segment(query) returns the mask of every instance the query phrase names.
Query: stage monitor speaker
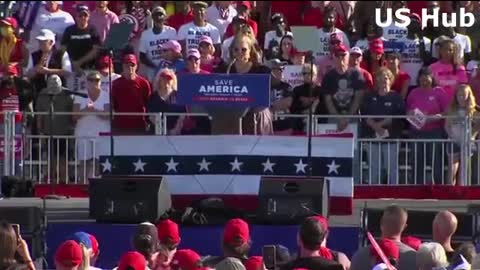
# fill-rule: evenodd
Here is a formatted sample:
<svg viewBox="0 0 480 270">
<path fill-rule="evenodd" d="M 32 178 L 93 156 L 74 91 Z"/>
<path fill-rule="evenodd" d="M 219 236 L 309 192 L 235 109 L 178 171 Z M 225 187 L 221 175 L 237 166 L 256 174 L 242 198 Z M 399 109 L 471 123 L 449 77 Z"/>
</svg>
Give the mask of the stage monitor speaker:
<svg viewBox="0 0 480 270">
<path fill-rule="evenodd" d="M 148 221 L 154 223 L 168 211 L 172 206 L 170 193 L 166 181 L 161 177 L 113 176 L 102 178 L 94 178 L 90 179 L 89 192 L 90 196 L 89 211 L 90 217 L 94 219 L 98 222 L 107 223 L 139 223 Z"/>
<path fill-rule="evenodd" d="M 41 258 L 45 254 L 44 245 L 45 225 L 44 218 L 45 218 L 43 209 L 39 207 L 25 207 L 19 206 L 17 207 L 0 207 L 0 219 L 4 220 L 11 224 L 19 224 L 22 238 L 26 241 L 31 249 L 33 259 Z"/>
<path fill-rule="evenodd" d="M 327 217 L 329 209 L 329 181 L 321 177 L 262 177 L 259 190 L 259 206 L 256 219 L 260 222 L 270 224 L 298 224 L 306 217 L 320 214 Z"/>
</svg>

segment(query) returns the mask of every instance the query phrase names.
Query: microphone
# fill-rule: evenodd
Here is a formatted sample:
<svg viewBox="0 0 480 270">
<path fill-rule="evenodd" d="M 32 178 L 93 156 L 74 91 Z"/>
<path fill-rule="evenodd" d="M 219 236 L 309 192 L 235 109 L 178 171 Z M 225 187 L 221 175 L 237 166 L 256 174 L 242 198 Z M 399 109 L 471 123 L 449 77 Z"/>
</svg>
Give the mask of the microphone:
<svg viewBox="0 0 480 270">
<path fill-rule="evenodd" d="M 61 79 L 58 75 L 54 74 L 50 76 L 49 76 L 47 80 L 47 91 L 49 95 L 57 95 L 61 93 L 62 92 L 64 92 L 71 95 L 79 96 L 84 98 L 88 98 L 87 94 L 69 90 L 69 89 L 62 86 L 62 81 Z"/>
</svg>

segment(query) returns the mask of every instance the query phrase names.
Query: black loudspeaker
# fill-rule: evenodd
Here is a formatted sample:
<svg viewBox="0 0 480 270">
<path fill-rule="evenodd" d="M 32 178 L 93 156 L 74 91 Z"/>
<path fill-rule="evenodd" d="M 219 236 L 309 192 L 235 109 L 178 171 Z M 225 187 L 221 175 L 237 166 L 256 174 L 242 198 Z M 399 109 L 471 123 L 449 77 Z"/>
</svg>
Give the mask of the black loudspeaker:
<svg viewBox="0 0 480 270">
<path fill-rule="evenodd" d="M 89 211 L 90 217 L 94 219 L 98 222 L 111 223 L 132 223 L 136 224 L 148 221 L 154 223 L 172 207 L 171 196 L 165 180 L 161 177 L 110 176 L 105 178 L 94 178 L 90 179 L 89 192 L 90 196 Z"/>
<path fill-rule="evenodd" d="M 43 257 L 45 254 L 44 246 L 45 224 L 45 218 L 43 209 L 38 207 L 22 207 L 0 207 L 0 219 L 4 220 L 11 224 L 17 224 L 19 225 L 22 238 L 26 241 L 31 249 L 33 259 L 37 259 Z"/>
<path fill-rule="evenodd" d="M 309 178 L 301 177 L 262 177 L 259 190 L 259 206 L 257 214 L 258 221 L 269 224 L 298 224 L 306 217 L 320 214 L 327 217 L 329 210 L 329 181 L 321 177 L 313 177 Z"/>
<path fill-rule="evenodd" d="M 408 216 L 407 227 L 403 234 L 417 237 L 425 241 L 430 241 L 432 236 L 432 227 L 433 221 L 438 211 L 430 211 L 408 210 Z M 476 225 L 476 219 L 474 214 L 462 212 L 451 212 L 457 217 L 458 223 L 457 230 L 452 239 L 455 242 L 459 242 L 472 241 L 477 232 Z M 362 228 L 364 232 L 369 231 L 375 237 L 380 237 L 381 233 L 380 226 L 380 221 L 383 214 L 383 209 L 377 209 L 367 208 L 362 210 Z M 366 235 L 364 235 L 363 244 L 368 243 L 368 239 L 366 239 Z"/>
</svg>

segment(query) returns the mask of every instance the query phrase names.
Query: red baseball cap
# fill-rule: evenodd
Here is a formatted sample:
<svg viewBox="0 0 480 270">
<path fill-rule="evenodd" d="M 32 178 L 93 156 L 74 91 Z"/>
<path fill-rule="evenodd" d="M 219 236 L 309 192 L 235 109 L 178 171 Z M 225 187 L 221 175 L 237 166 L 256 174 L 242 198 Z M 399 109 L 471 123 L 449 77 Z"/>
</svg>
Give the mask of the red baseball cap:
<svg viewBox="0 0 480 270">
<path fill-rule="evenodd" d="M 199 262 L 201 259 L 200 255 L 194 251 L 190 249 L 180 249 L 182 250 L 177 250 L 172 260 L 172 266 L 175 270 L 180 268 L 183 270 L 195 270 L 200 268 L 199 266 Z"/>
<path fill-rule="evenodd" d="M 130 268 L 136 270 L 145 270 L 147 266 L 147 264 L 146 260 L 144 256 L 138 252 L 134 251 L 130 251 L 123 254 L 120 260 L 120 261 L 119 265 L 117 269 L 120 270 L 125 270 Z"/>
<path fill-rule="evenodd" d="M 133 54 L 128 54 L 123 57 L 123 63 L 126 64 L 133 64 L 137 65 L 137 59 L 135 55 Z"/>
<path fill-rule="evenodd" d="M 226 243 L 236 246 L 238 246 L 248 242 L 250 239 L 249 225 L 244 220 L 237 218 L 236 219 L 232 219 L 228 221 L 225 227 L 223 241 Z"/>
<path fill-rule="evenodd" d="M 261 268 L 263 264 L 263 257 L 259 256 L 253 256 L 249 258 L 248 259 L 244 264 L 246 269 L 247 270 L 254 270 L 261 269 Z"/>
<path fill-rule="evenodd" d="M 392 258 L 398 261 L 400 254 L 399 248 L 395 242 L 395 241 L 389 239 L 383 238 L 377 242 L 380 248 L 388 259 Z M 380 256 L 373 247 L 372 245 L 370 248 L 370 252 L 374 257 L 377 263 L 378 262 L 382 262 Z"/>
<path fill-rule="evenodd" d="M 170 241 L 174 243 L 172 244 L 176 244 L 180 243 L 181 238 L 180 237 L 178 224 L 169 219 L 165 220 L 164 220 L 157 224 L 158 238 L 161 243 L 165 243 L 165 241 Z"/>
<path fill-rule="evenodd" d="M 243 5 L 244 6 L 249 10 L 252 8 L 251 5 L 250 1 L 237 1 L 237 6 Z"/>
<path fill-rule="evenodd" d="M 111 61 L 110 56 L 108 55 L 103 55 L 105 56 L 101 56 L 98 60 L 97 63 L 98 65 L 103 67 L 106 66 L 108 67 L 110 65 Z"/>
<path fill-rule="evenodd" d="M 335 46 L 333 51 L 336 56 L 339 55 L 344 55 L 348 54 L 348 49 L 344 44 L 340 44 Z"/>
<path fill-rule="evenodd" d="M 344 42 L 343 41 L 343 40 L 342 36 L 337 33 L 332 33 L 330 36 L 330 44 L 335 44 Z"/>
<path fill-rule="evenodd" d="M 370 52 L 372 52 L 378 54 L 383 54 L 384 52 L 384 45 L 382 40 L 380 39 L 374 39 L 369 42 L 369 48 Z"/>
<path fill-rule="evenodd" d="M 300 55 L 305 56 L 306 54 L 306 52 L 302 52 L 297 49 L 298 48 L 292 47 L 290 53 L 291 56 Z"/>
<path fill-rule="evenodd" d="M 13 29 L 17 29 L 18 25 L 18 23 L 16 19 L 12 17 L 7 17 L 2 19 L 1 18 L 0 22 L 4 24 L 12 27 Z"/>
<path fill-rule="evenodd" d="M 166 70 L 163 70 L 161 71 L 159 76 L 166 79 L 171 80 L 174 78 L 172 73 Z"/>
<path fill-rule="evenodd" d="M 99 244 L 96 238 L 91 234 L 89 234 L 89 237 L 91 242 L 93 255 L 96 256 L 99 254 Z"/>
<path fill-rule="evenodd" d="M 64 242 L 57 248 L 55 255 L 55 261 L 63 266 L 68 267 L 75 267 L 79 266 L 82 262 L 83 259 L 82 250 L 81 246 L 76 242 L 73 240 L 69 240 Z"/>
</svg>

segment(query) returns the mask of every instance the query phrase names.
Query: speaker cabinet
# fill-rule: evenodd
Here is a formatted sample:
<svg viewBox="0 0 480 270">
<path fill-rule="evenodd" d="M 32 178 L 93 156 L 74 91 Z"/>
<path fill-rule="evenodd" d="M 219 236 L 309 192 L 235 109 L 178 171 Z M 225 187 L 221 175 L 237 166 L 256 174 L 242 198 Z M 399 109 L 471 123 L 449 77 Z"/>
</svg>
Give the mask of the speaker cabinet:
<svg viewBox="0 0 480 270">
<path fill-rule="evenodd" d="M 0 207 L 0 215 L 1 219 L 6 221 L 11 224 L 18 224 L 20 229 L 21 236 L 28 244 L 31 249 L 33 259 L 41 258 L 45 255 L 44 242 L 44 237 L 46 228 L 44 223 L 45 219 L 44 212 L 42 208 L 38 207 L 23 207 L 19 206 L 17 207 Z"/>
<path fill-rule="evenodd" d="M 94 219 L 98 222 L 107 223 L 139 223 L 148 221 L 154 223 L 172 207 L 171 195 L 168 189 L 166 181 L 161 177 L 110 176 L 105 178 L 94 178 L 90 179 L 89 191 L 90 195 L 89 211 L 90 217 Z"/>
<path fill-rule="evenodd" d="M 259 190 L 259 207 L 257 215 L 257 219 L 261 222 L 271 224 L 297 224 L 308 216 L 320 214 L 324 216 L 328 216 L 329 206 L 329 181 L 321 177 L 313 177 L 309 178 L 301 177 L 262 177 Z"/>
</svg>

